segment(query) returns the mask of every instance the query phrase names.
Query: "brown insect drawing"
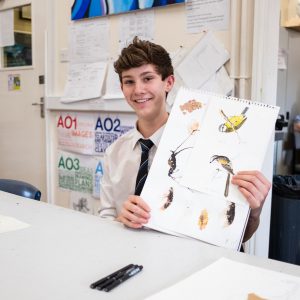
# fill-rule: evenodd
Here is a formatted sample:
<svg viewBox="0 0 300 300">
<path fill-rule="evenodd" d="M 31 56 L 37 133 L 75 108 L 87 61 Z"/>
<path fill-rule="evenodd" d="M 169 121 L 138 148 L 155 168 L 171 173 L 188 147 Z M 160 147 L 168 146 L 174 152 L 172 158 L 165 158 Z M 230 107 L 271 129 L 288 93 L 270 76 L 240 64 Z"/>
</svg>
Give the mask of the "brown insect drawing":
<svg viewBox="0 0 300 300">
<path fill-rule="evenodd" d="M 168 163 L 169 167 L 168 176 L 172 178 L 174 180 L 176 179 L 174 175 L 174 173 L 178 171 L 177 164 L 176 156 L 183 151 L 189 149 L 194 148 L 190 146 L 180 149 L 190 138 L 197 130 L 198 132 L 199 124 L 198 122 L 193 123 L 190 128 L 191 130 L 191 131 L 188 137 L 174 150 L 170 150 L 171 154 L 169 158 L 168 159 Z"/>
<path fill-rule="evenodd" d="M 200 230 L 204 230 L 206 227 L 208 223 L 208 213 L 206 209 L 203 209 L 201 212 L 201 213 L 198 220 L 198 225 L 200 229 Z"/>
<path fill-rule="evenodd" d="M 234 175 L 233 169 L 232 168 L 232 164 L 230 160 L 227 156 L 221 155 L 213 155 L 211 158 L 210 163 L 217 162 L 223 169 L 227 171 L 227 177 L 225 187 L 224 196 L 227 197 L 228 197 L 229 192 L 230 176 L 230 175 Z M 218 169 L 217 167 L 217 171 L 220 171 L 219 167 Z"/>
<path fill-rule="evenodd" d="M 190 100 L 181 105 L 180 104 L 180 108 L 183 114 L 190 113 L 194 111 L 195 110 L 199 109 L 203 107 L 203 104 L 200 102 L 194 99 Z"/>
<path fill-rule="evenodd" d="M 171 204 L 173 200 L 174 194 L 173 186 L 172 188 L 171 186 L 166 194 L 164 194 L 164 203 L 162 207 L 161 206 L 161 210 L 164 210 L 168 208 Z"/>
<path fill-rule="evenodd" d="M 226 209 L 225 214 L 225 226 L 229 226 L 233 223 L 235 216 L 235 203 L 231 202 L 230 201 Z"/>
</svg>

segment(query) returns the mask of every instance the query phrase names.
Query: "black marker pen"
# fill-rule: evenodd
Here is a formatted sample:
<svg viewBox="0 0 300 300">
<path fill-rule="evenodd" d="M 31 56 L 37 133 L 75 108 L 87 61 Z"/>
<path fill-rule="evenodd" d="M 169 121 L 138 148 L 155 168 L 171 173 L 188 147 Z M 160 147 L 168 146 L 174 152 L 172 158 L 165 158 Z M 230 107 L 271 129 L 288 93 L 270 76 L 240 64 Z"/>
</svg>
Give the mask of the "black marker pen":
<svg viewBox="0 0 300 300">
<path fill-rule="evenodd" d="M 120 273 L 125 272 L 129 269 L 131 269 L 134 265 L 132 264 L 130 264 L 113 273 L 95 282 L 90 285 L 90 288 L 94 289 L 99 285 L 105 282 L 111 278 L 119 274 Z"/>
<path fill-rule="evenodd" d="M 125 274 L 130 272 L 138 266 L 139 265 L 133 265 L 133 266 L 125 270 L 120 272 L 116 275 L 111 277 L 111 278 L 104 282 L 97 285 L 96 288 L 96 289 L 101 290 L 108 286 L 118 279 L 122 278 Z"/>
<path fill-rule="evenodd" d="M 108 292 L 119 285 L 123 282 L 140 272 L 143 268 L 143 266 L 138 266 L 133 269 L 134 270 L 126 271 L 124 275 L 124 276 L 116 280 L 110 285 L 104 288 L 103 287 L 103 291 Z"/>
</svg>

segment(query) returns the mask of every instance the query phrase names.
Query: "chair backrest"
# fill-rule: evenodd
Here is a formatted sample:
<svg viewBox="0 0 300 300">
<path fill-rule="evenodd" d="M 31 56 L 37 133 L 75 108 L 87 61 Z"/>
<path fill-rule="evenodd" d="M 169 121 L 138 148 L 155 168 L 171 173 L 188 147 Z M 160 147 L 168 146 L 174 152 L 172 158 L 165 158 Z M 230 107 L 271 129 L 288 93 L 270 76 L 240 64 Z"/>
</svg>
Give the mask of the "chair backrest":
<svg viewBox="0 0 300 300">
<path fill-rule="evenodd" d="M 36 200 L 40 200 L 41 196 L 41 192 L 35 187 L 29 183 L 17 180 L 5 179 L 0 179 L 0 190 L 6 192 L 21 196 L 32 199 Z"/>
</svg>

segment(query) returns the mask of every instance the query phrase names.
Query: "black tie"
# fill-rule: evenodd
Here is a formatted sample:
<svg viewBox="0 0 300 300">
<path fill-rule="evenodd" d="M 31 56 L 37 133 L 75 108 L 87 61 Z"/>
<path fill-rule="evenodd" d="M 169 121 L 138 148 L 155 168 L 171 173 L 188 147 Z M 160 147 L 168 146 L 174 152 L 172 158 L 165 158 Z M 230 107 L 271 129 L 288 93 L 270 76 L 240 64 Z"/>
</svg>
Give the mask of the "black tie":
<svg viewBox="0 0 300 300">
<path fill-rule="evenodd" d="M 141 153 L 141 160 L 139 170 L 137 175 L 135 191 L 135 195 L 140 195 L 147 177 L 148 173 L 148 163 L 149 151 L 153 145 L 153 143 L 151 140 L 139 139 L 139 141 L 141 148 L 142 152 Z"/>
</svg>

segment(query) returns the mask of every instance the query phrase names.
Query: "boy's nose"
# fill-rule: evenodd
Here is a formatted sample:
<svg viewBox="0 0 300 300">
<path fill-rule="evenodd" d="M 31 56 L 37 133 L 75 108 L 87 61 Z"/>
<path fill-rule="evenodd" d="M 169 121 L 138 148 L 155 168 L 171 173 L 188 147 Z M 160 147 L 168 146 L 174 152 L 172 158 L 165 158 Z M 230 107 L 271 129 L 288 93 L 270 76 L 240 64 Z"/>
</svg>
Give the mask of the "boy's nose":
<svg viewBox="0 0 300 300">
<path fill-rule="evenodd" d="M 144 91 L 144 84 L 141 82 L 136 82 L 134 92 L 137 94 L 143 93 Z"/>
</svg>

